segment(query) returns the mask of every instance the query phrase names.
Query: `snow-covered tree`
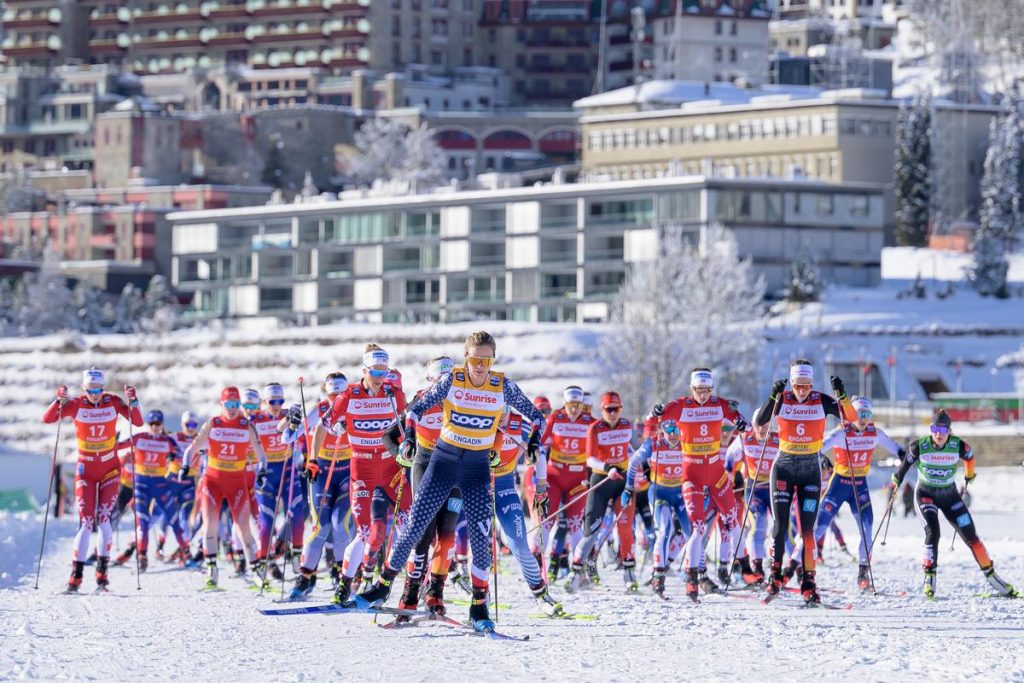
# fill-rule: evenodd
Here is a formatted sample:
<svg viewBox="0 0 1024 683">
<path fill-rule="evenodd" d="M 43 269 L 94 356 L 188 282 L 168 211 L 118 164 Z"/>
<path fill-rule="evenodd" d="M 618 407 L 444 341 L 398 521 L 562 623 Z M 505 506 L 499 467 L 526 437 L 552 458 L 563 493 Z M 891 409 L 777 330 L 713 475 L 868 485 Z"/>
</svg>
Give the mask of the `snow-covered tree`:
<svg viewBox="0 0 1024 683">
<path fill-rule="evenodd" d="M 658 248 L 655 260 L 636 264 L 610 306 L 611 325 L 599 344 L 598 356 L 608 387 L 620 391 L 628 413 L 640 416 L 652 403 L 670 400 L 687 389 L 690 369 L 702 365 L 714 369 L 720 391 L 739 398 L 752 398 L 761 338 L 760 329 L 753 329 L 760 318 L 765 287 L 763 280 L 752 276 L 750 260 L 738 258 L 736 241 L 728 231 L 716 224 L 704 230 L 699 244 L 693 244 L 680 226 L 669 225 L 658 227 Z"/>
<path fill-rule="evenodd" d="M 15 289 L 10 279 L 6 278 L 0 278 L 0 336 L 9 336 L 17 332 L 18 314 L 15 302 Z"/>
<path fill-rule="evenodd" d="M 819 302 L 825 283 L 816 258 L 812 251 L 806 248 L 801 248 L 797 258 L 791 265 L 790 282 L 786 297 L 789 302 Z"/>
<path fill-rule="evenodd" d="M 157 274 L 150 279 L 144 297 L 145 306 L 143 326 L 146 330 L 159 334 L 164 334 L 173 330 L 177 323 L 179 311 L 177 302 L 167 280 L 163 275 Z"/>
<path fill-rule="evenodd" d="M 1012 251 L 1018 242 L 1024 222 L 1024 211 L 1021 194 L 1022 133 L 1020 117 L 1015 102 L 1006 116 L 993 120 L 990 126 L 990 143 L 986 155 L 981 186 L 982 204 L 979 213 L 979 224 L 973 240 L 974 257 L 970 277 L 973 286 L 981 295 L 1004 297 L 1009 296 L 1006 281 L 1008 267 L 1007 252 Z"/>
<path fill-rule="evenodd" d="M 94 334 L 102 331 L 105 326 L 102 297 L 100 291 L 87 280 L 81 279 L 76 285 L 72 293 L 72 304 L 75 314 L 77 330 L 89 334 Z"/>
<path fill-rule="evenodd" d="M 441 184 L 445 180 L 446 157 L 433 140 L 433 133 L 425 124 L 411 130 L 403 124 L 386 118 L 377 118 L 367 121 L 355 135 L 355 153 L 348 158 L 349 173 L 353 179 L 360 183 L 369 185 L 378 180 L 387 182 L 396 181 L 407 184 L 412 191 Z"/>
<path fill-rule="evenodd" d="M 37 272 L 26 274 L 23 279 L 23 286 L 15 300 L 20 300 L 18 315 L 19 323 L 19 333 L 24 336 L 32 336 L 51 333 L 76 328 L 76 320 L 72 303 L 71 291 L 68 287 L 67 280 L 60 274 L 58 266 L 59 260 L 53 252 L 47 252 Z"/>
<path fill-rule="evenodd" d="M 130 333 L 137 332 L 141 329 L 146 310 L 145 301 L 139 289 L 129 282 L 123 289 L 119 298 L 115 311 L 115 320 L 113 326 L 113 331 L 121 333 Z"/>
<path fill-rule="evenodd" d="M 3 215 L 16 212 L 31 211 L 34 207 L 36 198 L 40 195 L 39 191 L 35 188 L 23 167 L 18 167 L 0 179 L 0 211 Z"/>
<path fill-rule="evenodd" d="M 896 242 L 902 246 L 924 246 L 927 242 L 932 187 L 931 176 L 932 155 L 931 146 L 931 102 L 927 96 L 916 97 L 910 105 L 901 105 L 897 121 L 894 178 L 894 191 L 896 199 Z"/>
</svg>

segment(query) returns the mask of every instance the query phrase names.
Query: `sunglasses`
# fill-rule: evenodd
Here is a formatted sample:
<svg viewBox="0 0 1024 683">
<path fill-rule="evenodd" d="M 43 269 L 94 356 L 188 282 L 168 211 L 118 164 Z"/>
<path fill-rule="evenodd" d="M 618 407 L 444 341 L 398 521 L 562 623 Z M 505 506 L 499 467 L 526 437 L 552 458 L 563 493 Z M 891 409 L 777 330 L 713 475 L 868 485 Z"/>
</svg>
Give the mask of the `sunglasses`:
<svg viewBox="0 0 1024 683">
<path fill-rule="evenodd" d="M 150 422 L 149 421 L 148 426 L 152 427 L 161 426 L 164 424 L 160 422 Z"/>
<path fill-rule="evenodd" d="M 190 421 L 185 423 L 185 427 L 191 429 L 195 429 L 198 427 L 198 423 L 194 421 Z"/>
<path fill-rule="evenodd" d="M 99 388 L 86 388 L 86 393 L 90 395 L 97 395 L 103 393 L 103 388 L 101 387 Z"/>
<path fill-rule="evenodd" d="M 493 357 L 486 357 L 466 356 L 466 361 L 469 366 L 474 367 L 489 367 L 493 363 L 494 359 Z"/>
<path fill-rule="evenodd" d="M 282 399 L 274 399 L 268 401 L 268 404 L 272 406 L 281 406 L 286 402 Z"/>
<path fill-rule="evenodd" d="M 866 421 L 871 419 L 873 415 L 871 411 L 861 411 L 857 413 L 858 418 Z"/>
<path fill-rule="evenodd" d="M 662 425 L 662 429 L 666 435 L 673 435 L 678 434 L 678 425 Z"/>
<path fill-rule="evenodd" d="M 942 435 L 949 434 L 950 430 L 949 427 L 942 425 L 931 425 L 930 430 L 933 434 Z"/>
<path fill-rule="evenodd" d="M 366 368 L 369 375 L 374 378 L 381 378 L 386 377 L 389 371 L 370 368 Z"/>
<path fill-rule="evenodd" d="M 604 411 L 610 413 L 617 413 L 621 412 L 621 407 L 619 406 L 611 406 L 603 408 Z"/>
<path fill-rule="evenodd" d="M 258 403 L 245 403 L 241 406 L 247 410 L 256 410 L 260 407 Z"/>
<path fill-rule="evenodd" d="M 228 409 L 237 409 L 241 406 L 241 402 L 237 400 L 228 400 L 223 403 L 223 406 Z"/>
<path fill-rule="evenodd" d="M 570 401 L 565 403 L 565 407 L 568 408 L 579 408 L 583 406 L 582 402 L 578 401 Z"/>
</svg>

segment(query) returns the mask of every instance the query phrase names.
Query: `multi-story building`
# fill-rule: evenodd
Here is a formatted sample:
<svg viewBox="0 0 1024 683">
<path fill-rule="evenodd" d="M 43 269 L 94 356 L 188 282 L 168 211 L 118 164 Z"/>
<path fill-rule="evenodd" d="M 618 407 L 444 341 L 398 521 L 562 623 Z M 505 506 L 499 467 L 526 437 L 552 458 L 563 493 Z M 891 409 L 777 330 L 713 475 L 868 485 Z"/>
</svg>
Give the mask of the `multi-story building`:
<svg viewBox="0 0 1024 683">
<path fill-rule="evenodd" d="M 768 37 L 770 13 L 765 0 L 755 0 L 699 2 L 695 0 L 675 0 L 673 11 L 651 17 L 649 28 L 653 41 L 651 73 L 654 79 L 745 82 L 759 84 L 765 81 L 768 52 Z"/>
<path fill-rule="evenodd" d="M 71 57 L 101 63 L 121 64 L 138 73 L 163 73 L 235 63 L 261 68 L 317 66 L 339 74 L 361 67 L 387 72 L 409 63 L 422 63 L 435 73 L 447 73 L 457 66 L 474 66 L 479 0 L 379 0 L 130 0 L 124 3 L 105 0 L 8 0 L 7 36 L 2 49 L 10 64 L 53 65 Z"/>
<path fill-rule="evenodd" d="M 40 67 L 12 68 L 0 71 L 0 172 L 19 167 L 51 170 L 92 168 L 95 118 L 124 99 L 130 91 L 114 69 L 106 66 L 61 66 L 51 70 Z"/>
<path fill-rule="evenodd" d="M 645 83 L 641 89 L 627 88 L 583 99 L 575 104 L 581 113 L 582 173 L 592 179 L 654 178 L 681 172 L 753 178 L 776 177 L 806 177 L 834 183 L 868 182 L 888 184 L 886 216 L 893 216 L 892 184 L 898 102 L 886 98 L 884 91 L 860 90 L 824 91 L 794 86 L 767 86 L 762 89 L 742 89 L 731 85 L 665 81 Z M 979 187 L 991 119 L 999 112 L 996 107 L 935 102 L 932 125 L 945 162 L 941 194 L 946 217 L 969 217 L 976 212 L 980 200 Z"/>
<path fill-rule="evenodd" d="M 378 321 L 429 320 L 452 321 L 480 317 L 534 321 L 595 321 L 607 319 L 608 304 L 621 285 L 629 265 L 648 261 L 656 254 L 660 225 L 677 224 L 694 240 L 703 227 L 717 220 L 732 230 L 742 256 L 751 256 L 755 273 L 764 275 L 771 289 L 787 284 L 790 265 L 803 248 L 814 252 L 829 281 L 863 286 L 877 283 L 883 235 L 883 186 L 867 183 L 831 184 L 804 180 L 726 179 L 690 176 L 587 184 L 554 184 L 538 187 L 176 213 L 168 216 L 173 225 L 173 284 L 182 295 L 193 295 L 193 314 L 202 317 L 278 316 L 323 321 L 342 319 Z"/>
</svg>

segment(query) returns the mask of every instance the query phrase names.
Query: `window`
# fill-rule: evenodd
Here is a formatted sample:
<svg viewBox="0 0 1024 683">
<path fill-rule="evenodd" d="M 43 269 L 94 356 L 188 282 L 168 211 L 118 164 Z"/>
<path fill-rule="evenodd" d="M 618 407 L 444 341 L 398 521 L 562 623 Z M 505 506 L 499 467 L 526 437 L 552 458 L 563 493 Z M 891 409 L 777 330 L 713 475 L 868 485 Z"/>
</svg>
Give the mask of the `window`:
<svg viewBox="0 0 1024 683">
<path fill-rule="evenodd" d="M 737 35 L 738 31 L 738 22 L 734 20 L 731 22 L 730 29 L 730 34 L 733 35 Z"/>
<path fill-rule="evenodd" d="M 714 62 L 721 62 L 723 56 L 722 47 L 714 47 Z M 720 80 L 717 78 L 716 76 L 716 80 Z"/>
<path fill-rule="evenodd" d="M 834 198 L 832 195 L 824 194 L 817 194 L 817 213 L 820 215 L 832 215 L 834 211 Z"/>
<path fill-rule="evenodd" d="M 729 51 L 729 59 L 731 63 L 737 63 L 738 54 L 737 49 L 733 47 Z"/>
<path fill-rule="evenodd" d="M 869 202 L 869 197 L 866 195 L 855 195 L 852 197 L 851 208 L 851 215 L 857 217 L 864 217 L 868 216 L 870 207 Z"/>
<path fill-rule="evenodd" d="M 723 28 L 721 20 L 716 20 L 715 23 L 714 33 L 717 35 L 721 35 L 723 30 Z"/>
</svg>

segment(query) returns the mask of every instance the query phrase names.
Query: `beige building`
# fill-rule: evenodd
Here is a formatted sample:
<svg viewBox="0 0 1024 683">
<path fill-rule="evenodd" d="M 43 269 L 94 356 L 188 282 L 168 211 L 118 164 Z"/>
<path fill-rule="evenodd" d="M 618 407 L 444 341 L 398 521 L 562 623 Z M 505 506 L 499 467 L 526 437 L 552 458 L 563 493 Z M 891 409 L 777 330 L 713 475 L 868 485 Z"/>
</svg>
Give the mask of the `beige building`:
<svg viewBox="0 0 1024 683">
<path fill-rule="evenodd" d="M 128 99 L 119 104 L 111 111 L 97 117 L 95 121 L 96 146 L 97 150 L 94 165 L 94 182 L 98 188 L 123 187 L 132 179 L 153 178 L 165 183 L 182 182 L 187 180 L 183 171 L 182 133 L 182 120 L 176 116 L 165 114 L 152 105 L 135 99 Z"/>
<path fill-rule="evenodd" d="M 577 101 L 576 106 L 581 113 L 582 171 L 584 178 L 614 180 L 692 174 L 737 178 L 804 177 L 834 183 L 867 182 L 887 184 L 888 221 L 891 226 L 893 211 L 892 183 L 898 103 L 876 91 L 862 90 L 819 92 L 809 88 L 779 86 L 747 91 L 727 84 L 652 82 L 643 85 L 638 99 L 634 87 Z M 948 161 L 935 190 L 945 220 L 973 217 L 979 204 L 979 185 L 988 138 L 989 123 L 997 108 L 937 102 L 935 106 L 935 154 Z"/>
</svg>

